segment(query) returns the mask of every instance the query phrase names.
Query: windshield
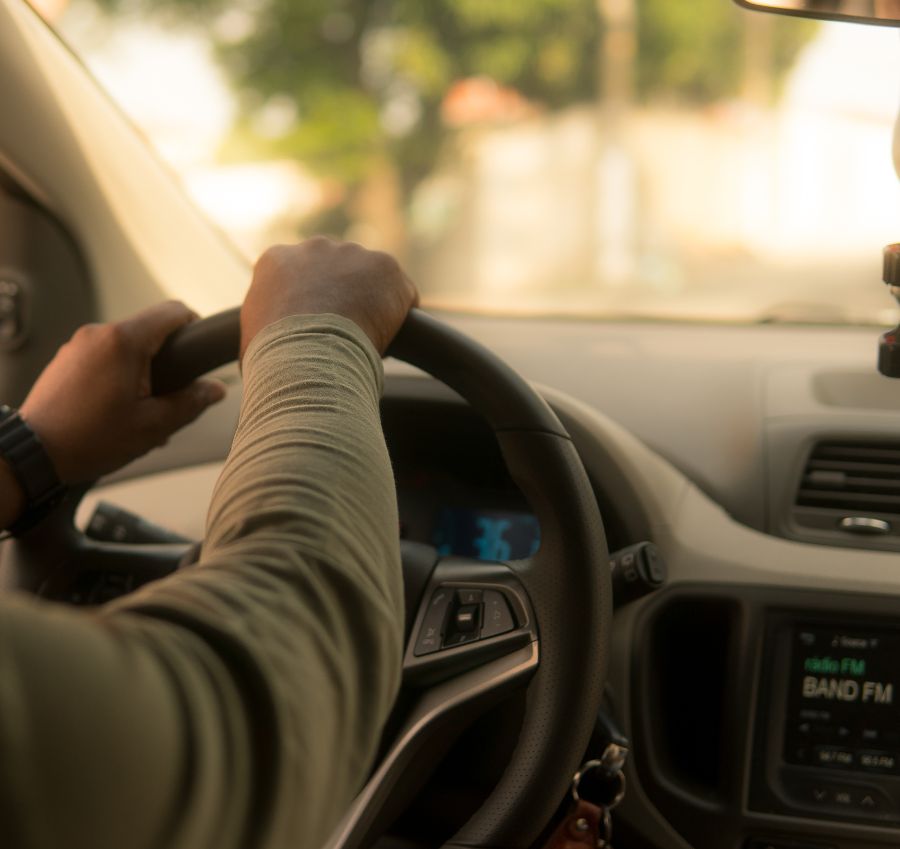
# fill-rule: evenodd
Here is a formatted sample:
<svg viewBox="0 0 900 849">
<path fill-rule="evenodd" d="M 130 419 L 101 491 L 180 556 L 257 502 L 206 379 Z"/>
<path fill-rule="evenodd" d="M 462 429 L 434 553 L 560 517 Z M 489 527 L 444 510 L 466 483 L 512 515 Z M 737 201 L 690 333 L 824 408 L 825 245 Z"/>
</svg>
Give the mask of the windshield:
<svg viewBox="0 0 900 849">
<path fill-rule="evenodd" d="M 323 232 L 389 251 L 400 257 L 432 306 L 489 313 L 747 321 L 892 322 L 895 310 L 880 280 L 880 247 L 900 239 L 898 189 L 891 162 L 891 135 L 900 89 L 900 54 L 896 31 L 857 25 L 827 24 L 751 13 L 723 0 L 361 0 L 43 0 L 36 4 L 181 177 L 187 191 L 252 260 L 267 244 Z"/>
</svg>

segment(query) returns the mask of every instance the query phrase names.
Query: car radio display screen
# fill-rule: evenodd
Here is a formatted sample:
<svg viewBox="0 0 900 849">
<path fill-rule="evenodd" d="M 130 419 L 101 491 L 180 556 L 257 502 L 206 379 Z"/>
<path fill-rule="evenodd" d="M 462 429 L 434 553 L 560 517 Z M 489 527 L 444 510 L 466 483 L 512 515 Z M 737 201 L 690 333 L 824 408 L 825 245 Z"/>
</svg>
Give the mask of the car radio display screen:
<svg viewBox="0 0 900 849">
<path fill-rule="evenodd" d="M 796 626 L 791 634 L 792 645 L 784 760 L 792 764 L 883 774 L 900 774 L 900 631 L 815 626 Z"/>
</svg>

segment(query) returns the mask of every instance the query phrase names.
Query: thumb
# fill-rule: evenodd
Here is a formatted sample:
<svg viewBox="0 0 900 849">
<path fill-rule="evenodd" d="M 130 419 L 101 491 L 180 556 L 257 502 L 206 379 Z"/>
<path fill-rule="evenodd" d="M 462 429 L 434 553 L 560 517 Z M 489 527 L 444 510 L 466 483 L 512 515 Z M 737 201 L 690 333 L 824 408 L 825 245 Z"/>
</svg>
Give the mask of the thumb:
<svg viewBox="0 0 900 849">
<path fill-rule="evenodd" d="M 195 380 L 184 389 L 150 399 L 156 408 L 155 414 L 163 439 L 193 421 L 205 410 L 225 397 L 226 387 L 222 382 L 210 379 Z"/>
</svg>

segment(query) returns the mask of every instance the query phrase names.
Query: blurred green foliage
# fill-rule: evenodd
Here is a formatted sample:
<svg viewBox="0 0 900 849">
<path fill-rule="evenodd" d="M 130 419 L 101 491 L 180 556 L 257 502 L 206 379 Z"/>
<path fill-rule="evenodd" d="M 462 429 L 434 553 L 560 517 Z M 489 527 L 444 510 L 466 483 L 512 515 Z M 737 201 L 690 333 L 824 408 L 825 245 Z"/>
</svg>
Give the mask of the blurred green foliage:
<svg viewBox="0 0 900 849">
<path fill-rule="evenodd" d="M 639 0 L 639 33 L 638 87 L 642 97 L 706 103 L 737 95 L 740 90 L 746 70 L 747 27 L 753 20 L 766 25 L 765 38 L 769 39 L 770 67 L 755 70 L 769 76 L 775 86 L 794 60 L 799 50 L 815 32 L 818 24 L 805 20 L 768 16 L 740 9 L 729 0 L 691 0 L 687 3 L 668 0 Z"/>
<path fill-rule="evenodd" d="M 242 98 L 243 116 L 223 154 L 293 155 L 321 174 L 352 185 L 361 180 L 373 160 L 394 162 L 405 194 L 433 167 L 447 132 L 441 122 L 441 102 L 453 82 L 482 75 L 518 92 L 538 108 L 551 110 L 596 100 L 602 24 L 596 0 L 97 0 L 110 9 L 130 8 L 195 22 L 212 39 L 216 52 Z M 741 87 L 744 62 L 744 27 L 748 14 L 727 0 L 635 0 L 637 49 L 635 75 L 637 99 L 708 103 L 735 95 Z M 812 31 L 810 23 L 789 19 L 771 20 L 771 66 L 764 72 L 774 79 L 786 69 Z M 274 133 L 259 118 L 273 102 L 294 104 L 295 118 Z"/>
</svg>

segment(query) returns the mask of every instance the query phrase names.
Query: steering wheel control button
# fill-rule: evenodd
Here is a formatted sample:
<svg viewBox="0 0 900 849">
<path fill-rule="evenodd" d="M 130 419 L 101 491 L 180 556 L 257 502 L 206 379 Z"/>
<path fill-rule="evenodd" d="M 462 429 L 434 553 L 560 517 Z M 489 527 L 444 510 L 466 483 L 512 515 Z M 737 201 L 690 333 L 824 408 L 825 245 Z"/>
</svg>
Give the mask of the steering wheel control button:
<svg viewBox="0 0 900 849">
<path fill-rule="evenodd" d="M 480 629 L 482 618 L 482 606 L 483 590 L 474 588 L 457 588 L 454 603 L 448 621 L 448 627 L 444 635 L 443 647 L 448 648 L 478 640 L 480 636 Z"/>
<path fill-rule="evenodd" d="M 441 650 L 447 618 L 454 598 L 452 589 L 440 587 L 433 594 L 424 617 L 414 651 L 414 656 L 420 656 Z"/>
<path fill-rule="evenodd" d="M 434 592 L 423 617 L 413 652 L 418 657 L 496 636 L 515 630 L 517 624 L 503 591 L 441 585 Z"/>
<path fill-rule="evenodd" d="M 444 638 L 443 648 L 451 648 L 462 645 L 466 643 L 473 642 L 479 639 L 478 634 L 474 632 L 463 632 L 455 631 Z"/>
<path fill-rule="evenodd" d="M 481 608 L 481 604 L 469 604 L 459 607 L 454 617 L 453 624 L 455 631 L 462 633 L 472 633 L 477 631 L 479 624 Z"/>
<path fill-rule="evenodd" d="M 477 589 L 462 589 L 457 592 L 458 601 L 460 605 L 479 605 L 482 601 L 482 591 Z"/>
<path fill-rule="evenodd" d="M 503 594 L 495 590 L 486 590 L 484 594 L 484 616 L 481 634 L 482 638 L 493 637 L 513 630 L 516 626 L 508 604 Z"/>
</svg>

